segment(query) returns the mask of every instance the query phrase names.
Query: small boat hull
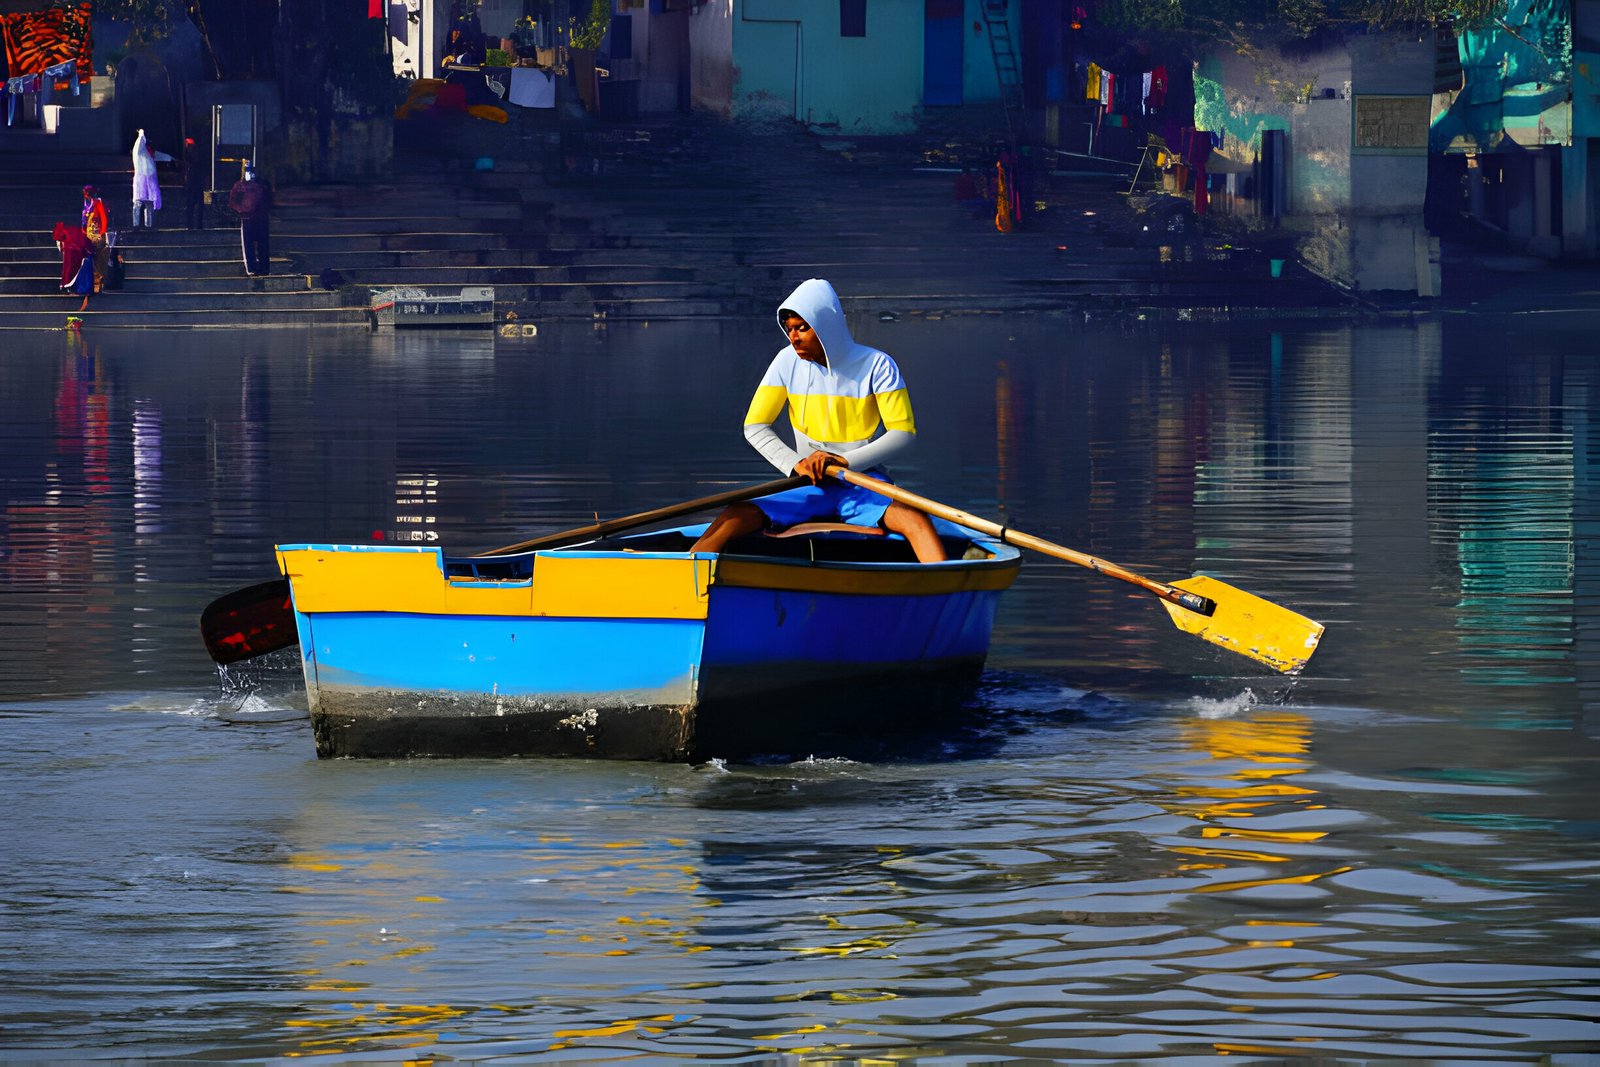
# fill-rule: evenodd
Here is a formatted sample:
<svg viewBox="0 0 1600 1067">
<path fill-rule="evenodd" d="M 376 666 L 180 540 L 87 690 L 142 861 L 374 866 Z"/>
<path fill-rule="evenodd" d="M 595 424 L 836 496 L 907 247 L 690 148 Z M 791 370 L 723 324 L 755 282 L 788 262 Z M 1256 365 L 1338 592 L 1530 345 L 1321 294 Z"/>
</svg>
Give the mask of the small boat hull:
<svg viewBox="0 0 1600 1067">
<path fill-rule="evenodd" d="M 957 704 L 982 669 L 999 594 L 1013 582 L 1019 562 L 1013 548 L 991 542 L 967 554 L 983 557 L 940 564 L 816 559 L 799 543 L 784 544 L 784 558 L 650 550 L 691 544 L 697 527 L 521 556 L 447 558 L 437 547 L 280 545 L 279 566 L 290 579 L 314 734 L 321 757 L 544 756 L 678 760 L 800 738 L 832 708 L 859 719 L 862 698 L 872 695 L 872 728 Z M 850 556 L 835 538 L 821 555 Z"/>
<path fill-rule="evenodd" d="M 444 328 L 488 328 L 493 326 L 494 287 L 425 287 L 407 286 L 372 292 L 370 306 L 376 325 L 400 329 L 411 328 L 431 329 Z"/>
</svg>

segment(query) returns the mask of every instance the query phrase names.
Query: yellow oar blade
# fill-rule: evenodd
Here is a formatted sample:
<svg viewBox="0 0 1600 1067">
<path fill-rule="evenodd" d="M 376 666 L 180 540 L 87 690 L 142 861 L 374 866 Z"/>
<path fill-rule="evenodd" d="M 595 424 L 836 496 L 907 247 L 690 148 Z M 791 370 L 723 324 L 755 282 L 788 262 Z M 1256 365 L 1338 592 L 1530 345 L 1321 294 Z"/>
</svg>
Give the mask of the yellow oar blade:
<svg viewBox="0 0 1600 1067">
<path fill-rule="evenodd" d="M 1216 611 L 1209 617 L 1164 600 L 1160 601 L 1178 628 L 1228 650 L 1257 660 L 1283 673 L 1297 673 L 1315 652 L 1324 629 L 1324 625 L 1206 575 L 1171 583 L 1174 587 L 1207 598 L 1216 604 Z"/>
</svg>

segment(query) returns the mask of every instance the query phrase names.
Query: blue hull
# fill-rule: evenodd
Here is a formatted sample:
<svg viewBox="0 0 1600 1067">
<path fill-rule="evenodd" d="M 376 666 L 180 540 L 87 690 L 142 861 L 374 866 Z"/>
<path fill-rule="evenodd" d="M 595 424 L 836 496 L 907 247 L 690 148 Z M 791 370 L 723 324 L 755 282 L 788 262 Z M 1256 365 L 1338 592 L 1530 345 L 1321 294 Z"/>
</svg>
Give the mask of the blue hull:
<svg viewBox="0 0 1600 1067">
<path fill-rule="evenodd" d="M 818 715 L 819 704 L 844 711 L 868 694 L 885 724 L 899 705 L 916 714 L 955 702 L 981 671 L 1000 593 L 1016 574 L 1015 550 L 996 545 L 983 560 L 929 565 L 732 559 L 674 553 L 568 550 L 505 558 L 503 578 L 453 578 L 438 594 L 424 580 L 436 557 L 440 584 L 455 562 L 438 555 L 419 561 L 417 550 L 289 545 L 279 551 L 291 580 L 314 733 L 321 756 L 574 756 L 669 760 L 736 753 L 727 748 L 778 741 Z M 626 617 L 636 568 L 639 599 L 660 617 Z M 476 606 L 478 594 L 495 597 L 495 611 L 459 611 L 439 596 Z M 345 610 L 367 602 L 366 586 L 403 592 L 370 594 L 375 610 Z M 538 599 L 565 581 L 572 591 L 564 598 Z M 360 580 L 343 578 L 340 568 L 360 568 Z M 591 565 L 596 579 L 592 594 L 583 579 Z M 686 597 L 673 599 L 685 583 L 697 583 Z M 622 587 L 611 597 L 601 583 Z"/>
</svg>

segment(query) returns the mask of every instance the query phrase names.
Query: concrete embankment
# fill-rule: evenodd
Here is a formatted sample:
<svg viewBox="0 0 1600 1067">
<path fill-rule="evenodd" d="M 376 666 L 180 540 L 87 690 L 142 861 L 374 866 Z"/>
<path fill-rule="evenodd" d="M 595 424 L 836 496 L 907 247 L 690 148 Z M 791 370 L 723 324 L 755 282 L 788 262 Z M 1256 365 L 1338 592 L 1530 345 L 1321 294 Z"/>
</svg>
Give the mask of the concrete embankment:
<svg viewBox="0 0 1600 1067">
<path fill-rule="evenodd" d="M 494 286 L 497 318 L 513 311 L 523 321 L 657 319 L 753 313 L 805 276 L 829 277 L 856 311 L 903 314 L 1058 312 L 1180 318 L 1362 314 L 1379 306 L 1337 291 L 1291 263 L 1275 278 L 1265 249 L 1198 228 L 1173 198 L 1130 196 L 1124 175 L 1057 171 L 1041 156 L 1032 170 L 1024 226 L 999 233 L 986 205 L 956 203 L 953 187 L 960 168 L 993 165 L 973 139 L 937 136 L 832 141 L 795 130 L 746 131 L 697 116 L 652 123 L 585 127 L 558 137 L 483 131 L 479 149 L 442 156 L 426 152 L 428 130 L 408 128 L 391 181 L 280 188 L 272 228 L 272 277 L 244 277 L 236 229 L 220 207 L 210 209 L 211 230 L 182 230 L 184 196 L 173 177 L 156 232 L 128 232 L 130 173 L 126 156 L 53 153 L 44 138 L 24 152 L 8 137 L 0 185 L 0 329 L 59 329 L 78 300 L 58 293 L 59 258 L 48 234 L 55 220 L 76 221 L 83 183 L 98 185 L 123 236 L 126 287 L 91 299 L 83 327 L 371 327 L 370 292 L 397 285 Z"/>
</svg>

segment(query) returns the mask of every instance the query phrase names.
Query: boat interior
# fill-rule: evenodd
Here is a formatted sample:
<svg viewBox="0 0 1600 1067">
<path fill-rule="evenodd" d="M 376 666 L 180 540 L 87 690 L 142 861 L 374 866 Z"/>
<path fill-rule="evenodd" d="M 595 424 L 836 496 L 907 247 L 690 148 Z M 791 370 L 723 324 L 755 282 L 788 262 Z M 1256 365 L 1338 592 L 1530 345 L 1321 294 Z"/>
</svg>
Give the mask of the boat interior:
<svg viewBox="0 0 1600 1067">
<path fill-rule="evenodd" d="M 907 540 L 896 534 L 888 534 L 878 528 L 850 527 L 832 523 L 810 523 L 776 532 L 749 535 L 730 543 L 725 555 L 831 563 L 913 564 L 917 560 Z M 600 538 L 562 548 L 586 551 L 687 553 L 703 528 L 699 526 Z M 448 577 L 482 580 L 525 580 L 531 576 L 535 551 L 505 556 L 447 556 L 444 562 Z M 987 560 L 996 554 L 983 541 L 942 532 L 941 539 L 950 560 Z"/>
</svg>

